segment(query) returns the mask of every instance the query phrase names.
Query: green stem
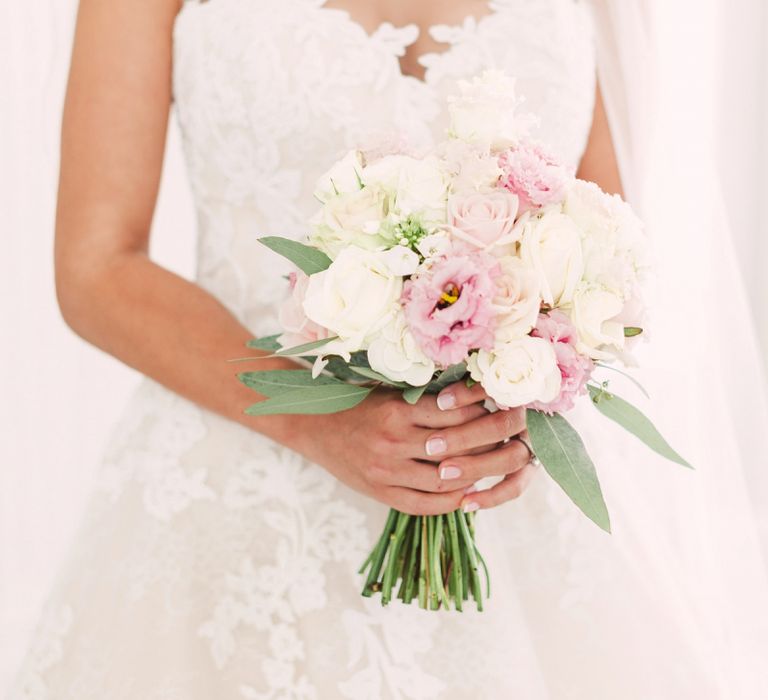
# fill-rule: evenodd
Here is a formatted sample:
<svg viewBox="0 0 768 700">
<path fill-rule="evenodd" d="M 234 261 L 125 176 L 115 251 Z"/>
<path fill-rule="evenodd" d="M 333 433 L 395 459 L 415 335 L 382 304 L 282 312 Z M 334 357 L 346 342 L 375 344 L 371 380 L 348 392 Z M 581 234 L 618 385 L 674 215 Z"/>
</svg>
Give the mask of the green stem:
<svg viewBox="0 0 768 700">
<path fill-rule="evenodd" d="M 438 608 L 442 603 L 448 611 L 450 609 L 450 602 L 443 586 L 443 578 L 441 566 L 442 546 L 443 518 L 441 514 L 437 516 L 433 516 L 434 524 L 432 560 L 433 568 L 433 580 L 435 591 L 435 597 L 439 599 Z"/>
<path fill-rule="evenodd" d="M 438 603 L 438 584 L 434 579 L 434 555 L 435 549 L 434 545 L 435 523 L 435 516 L 427 516 L 428 546 L 428 550 L 427 557 L 428 561 L 427 578 L 429 605 L 431 610 L 437 610 L 439 606 Z"/>
<path fill-rule="evenodd" d="M 410 604 L 414 596 L 414 585 L 416 582 L 416 564 L 418 560 L 421 538 L 421 532 L 419 518 L 412 518 L 411 533 L 412 538 L 411 547 L 403 581 L 405 591 L 403 599 L 405 603 Z"/>
<path fill-rule="evenodd" d="M 418 590 L 419 606 L 423 609 L 427 609 L 427 551 L 428 547 L 427 532 L 427 523 L 426 516 L 419 516 L 419 525 L 421 533 L 420 562 Z"/>
<path fill-rule="evenodd" d="M 379 588 L 378 583 L 379 576 L 389 544 L 390 536 L 395 526 L 398 514 L 396 510 L 390 509 L 385 525 L 384 530 L 370 558 L 372 563 L 362 594 L 364 596 L 369 597 Z"/>
<path fill-rule="evenodd" d="M 470 566 L 470 587 L 477 606 L 478 611 L 483 611 L 482 600 L 482 591 L 479 578 L 478 565 L 474 543 L 464 513 L 459 513 L 458 520 L 459 530 L 463 539 L 463 543 L 466 547 Z"/>
<path fill-rule="evenodd" d="M 403 534 L 407 526 L 411 516 L 404 513 L 398 513 L 395 532 L 390 535 L 390 540 L 386 566 L 382 586 L 382 605 L 386 605 L 390 602 L 392 590 L 396 577 L 395 571 L 398 560 L 399 548 L 402 541 Z"/>
<path fill-rule="evenodd" d="M 451 557 L 451 574 L 454 602 L 457 611 L 462 611 L 463 591 L 463 582 L 462 553 L 459 548 L 459 543 L 455 512 L 451 512 L 446 515 L 448 526 Z"/>
</svg>

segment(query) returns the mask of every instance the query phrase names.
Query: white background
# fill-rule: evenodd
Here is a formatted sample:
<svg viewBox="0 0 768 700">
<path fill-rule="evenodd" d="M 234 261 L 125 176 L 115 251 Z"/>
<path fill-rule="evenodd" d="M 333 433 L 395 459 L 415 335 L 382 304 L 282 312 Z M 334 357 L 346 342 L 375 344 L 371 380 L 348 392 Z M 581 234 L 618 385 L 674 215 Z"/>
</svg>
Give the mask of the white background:
<svg viewBox="0 0 768 700">
<path fill-rule="evenodd" d="M 22 653 L 35 618 L 82 511 L 108 432 L 137 378 L 134 373 L 75 337 L 59 318 L 53 287 L 52 250 L 59 121 L 74 18 L 75 0 L 0 0 L 0 179 L 0 224 L 3 230 L 0 251 L 0 692 L 5 686 Z M 719 1 L 686 3 L 694 11 L 689 19 L 718 34 L 720 74 L 712 76 L 719 102 L 718 152 L 739 255 L 752 298 L 761 302 L 754 309 L 764 346 L 768 349 L 768 133 L 768 5 L 761 0 L 737 0 L 721 11 Z M 172 123 L 164 179 L 153 235 L 153 252 L 157 260 L 186 276 L 192 276 L 194 253 L 194 216 L 180 153 L 176 125 Z"/>
</svg>

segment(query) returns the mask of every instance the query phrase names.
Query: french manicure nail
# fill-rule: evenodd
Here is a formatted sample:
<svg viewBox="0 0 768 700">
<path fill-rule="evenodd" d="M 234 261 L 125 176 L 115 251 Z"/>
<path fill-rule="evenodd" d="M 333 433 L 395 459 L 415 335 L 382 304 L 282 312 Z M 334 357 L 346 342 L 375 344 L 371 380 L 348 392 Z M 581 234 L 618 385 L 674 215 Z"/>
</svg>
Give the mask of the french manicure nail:
<svg viewBox="0 0 768 700">
<path fill-rule="evenodd" d="M 463 512 L 466 513 L 473 512 L 479 509 L 479 503 L 472 501 L 470 501 L 463 504 Z"/>
<path fill-rule="evenodd" d="M 439 394 L 437 398 L 437 405 L 440 410 L 448 410 L 454 408 L 456 404 L 456 399 L 455 395 L 451 392 L 444 392 Z"/>
<path fill-rule="evenodd" d="M 451 465 L 446 465 L 440 469 L 440 478 L 443 480 L 449 480 L 458 478 L 462 475 L 461 469 L 455 466 Z"/>
<path fill-rule="evenodd" d="M 425 447 L 426 454 L 429 456 L 441 454 L 446 451 L 447 447 L 445 439 L 441 437 L 434 437 L 427 440 Z"/>
<path fill-rule="evenodd" d="M 470 486 L 464 491 L 465 495 L 468 495 L 477 491 L 477 485 L 473 484 Z"/>
</svg>

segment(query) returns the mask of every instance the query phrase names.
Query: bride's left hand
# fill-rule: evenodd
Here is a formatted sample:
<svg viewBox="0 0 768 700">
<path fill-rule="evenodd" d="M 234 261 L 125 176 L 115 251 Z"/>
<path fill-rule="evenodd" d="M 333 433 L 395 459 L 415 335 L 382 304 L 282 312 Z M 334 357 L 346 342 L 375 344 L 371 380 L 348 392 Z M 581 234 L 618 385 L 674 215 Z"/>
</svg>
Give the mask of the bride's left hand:
<svg viewBox="0 0 768 700">
<path fill-rule="evenodd" d="M 444 458 L 438 465 L 439 474 L 443 480 L 454 478 L 478 480 L 490 474 L 503 475 L 503 480 L 489 489 L 467 492 L 460 505 L 466 512 L 494 507 L 519 497 L 525 490 L 535 473 L 536 468 L 531 461 L 532 456 L 527 446 L 528 434 L 525 429 L 509 441 L 481 454 L 463 454 L 460 442 L 462 433 L 471 433 L 473 426 L 470 422 L 451 431 L 452 445 L 445 445 L 445 450 L 457 455 Z M 488 398 L 480 384 L 468 388 L 463 381 L 446 387 L 437 397 L 437 407 L 444 411 L 455 410 L 484 400 Z M 511 424 L 525 424 L 524 408 L 508 409 Z M 441 439 L 441 435 L 437 432 L 432 438 Z M 523 438 L 526 442 L 521 442 L 518 437 Z"/>
</svg>

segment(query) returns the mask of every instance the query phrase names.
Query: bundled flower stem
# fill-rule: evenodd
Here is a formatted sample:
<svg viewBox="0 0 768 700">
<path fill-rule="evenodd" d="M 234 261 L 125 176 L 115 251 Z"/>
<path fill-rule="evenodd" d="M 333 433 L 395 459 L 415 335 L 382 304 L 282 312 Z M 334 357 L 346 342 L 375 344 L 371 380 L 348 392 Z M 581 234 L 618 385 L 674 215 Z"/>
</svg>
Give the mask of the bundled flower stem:
<svg viewBox="0 0 768 700">
<path fill-rule="evenodd" d="M 381 536 L 360 570 L 361 574 L 368 572 L 362 594 L 368 598 L 380 592 L 382 605 L 386 605 L 395 597 L 409 605 L 416 597 L 420 608 L 429 610 L 448 609 L 463 610 L 463 602 L 472 597 L 479 611 L 483 611 L 483 592 L 479 567 L 482 566 L 486 585 L 485 598 L 491 594 L 487 568 L 475 542 L 474 527 L 474 514 L 458 511 L 436 516 L 413 516 L 391 509 L 389 513 Z"/>
</svg>

